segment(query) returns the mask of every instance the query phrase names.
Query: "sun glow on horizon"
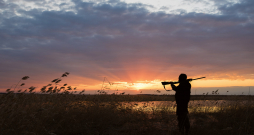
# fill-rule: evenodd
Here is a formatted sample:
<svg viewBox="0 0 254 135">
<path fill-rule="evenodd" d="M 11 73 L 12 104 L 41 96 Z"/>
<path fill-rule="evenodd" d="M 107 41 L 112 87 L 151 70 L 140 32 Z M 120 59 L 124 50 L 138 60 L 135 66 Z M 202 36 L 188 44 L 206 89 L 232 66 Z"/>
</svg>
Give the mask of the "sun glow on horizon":
<svg viewBox="0 0 254 135">
<path fill-rule="evenodd" d="M 147 85 L 144 83 L 135 83 L 134 86 L 137 90 L 143 89 L 147 88 Z"/>
<path fill-rule="evenodd" d="M 146 81 L 148 80 L 144 81 L 128 82 L 113 82 L 110 86 L 109 84 L 105 84 L 105 90 L 146 90 L 162 90 L 164 89 L 161 83 L 163 81 L 161 80 Z M 193 88 L 194 87 L 224 87 L 243 86 L 254 86 L 254 81 L 253 79 L 237 80 L 228 80 L 224 79 L 226 80 L 198 80 L 192 81 L 190 82 Z M 90 85 L 89 87 L 87 84 L 85 89 L 93 90 L 97 90 L 101 88 L 102 84 L 99 84 L 95 85 Z M 171 88 L 170 85 L 165 86 L 169 89 Z M 176 85 L 177 87 L 177 84 Z"/>
</svg>

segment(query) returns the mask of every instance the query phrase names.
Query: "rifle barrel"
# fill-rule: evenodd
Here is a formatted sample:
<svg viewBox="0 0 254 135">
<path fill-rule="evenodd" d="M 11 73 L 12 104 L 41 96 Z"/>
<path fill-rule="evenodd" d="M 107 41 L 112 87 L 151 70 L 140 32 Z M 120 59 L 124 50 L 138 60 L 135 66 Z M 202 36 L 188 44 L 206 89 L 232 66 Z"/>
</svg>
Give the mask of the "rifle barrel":
<svg viewBox="0 0 254 135">
<path fill-rule="evenodd" d="M 174 84 L 181 83 L 179 82 L 162 82 L 161 81 L 162 85 Z M 207 77 L 202 77 L 198 78 L 192 79 L 187 79 L 187 81 L 189 81 L 201 79 L 205 78 Z"/>
</svg>

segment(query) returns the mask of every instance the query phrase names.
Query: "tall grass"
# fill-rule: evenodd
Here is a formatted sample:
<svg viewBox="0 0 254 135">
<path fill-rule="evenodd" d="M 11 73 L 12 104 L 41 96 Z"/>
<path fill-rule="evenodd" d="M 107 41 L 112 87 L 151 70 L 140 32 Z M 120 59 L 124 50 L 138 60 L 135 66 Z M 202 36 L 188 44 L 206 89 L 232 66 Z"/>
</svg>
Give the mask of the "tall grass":
<svg viewBox="0 0 254 135">
<path fill-rule="evenodd" d="M 177 127 L 177 122 L 175 112 L 175 104 L 173 96 L 143 95 L 109 95 L 105 94 L 91 95 L 86 95 L 83 93 L 76 94 L 71 90 L 67 90 L 72 87 L 60 85 L 55 80 L 51 85 L 42 88 L 41 93 L 34 93 L 33 87 L 25 92 L 21 90 L 18 95 L 9 89 L 6 94 L 0 95 L 0 135 L 11 135 L 9 134 L 21 135 L 25 134 L 30 135 L 98 135 L 139 134 L 162 135 L 167 134 L 172 135 L 179 134 Z M 197 135 L 222 135 L 226 134 L 239 135 L 254 134 L 254 117 L 253 96 L 245 96 L 246 100 L 244 102 L 242 96 L 228 97 L 228 101 L 234 99 L 235 102 L 228 104 L 218 103 L 222 97 L 217 95 L 209 96 L 201 95 L 203 96 L 193 96 L 191 101 L 202 103 L 190 106 L 190 119 L 191 125 L 190 134 Z M 165 105 L 155 105 L 157 101 L 170 101 L 170 104 Z M 214 107 L 218 107 L 216 111 L 211 111 Z M 63 87 L 68 87 L 70 88 L 61 88 Z"/>
</svg>

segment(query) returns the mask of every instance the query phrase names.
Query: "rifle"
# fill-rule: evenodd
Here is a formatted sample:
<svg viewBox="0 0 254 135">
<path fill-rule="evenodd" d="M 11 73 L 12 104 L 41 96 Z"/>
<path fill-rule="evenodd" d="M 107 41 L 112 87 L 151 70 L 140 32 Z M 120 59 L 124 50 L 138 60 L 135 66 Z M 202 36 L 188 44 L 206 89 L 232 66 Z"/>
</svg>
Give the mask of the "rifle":
<svg viewBox="0 0 254 135">
<path fill-rule="evenodd" d="M 165 85 L 172 84 L 177 84 L 181 82 L 161 82 L 164 87 L 164 88 L 166 91 L 170 91 L 171 90 L 166 90 Z M 187 81 L 190 81 L 188 82 L 195 80 L 206 78 L 207 77 L 201 77 L 199 78 L 191 79 L 187 79 Z"/>
</svg>

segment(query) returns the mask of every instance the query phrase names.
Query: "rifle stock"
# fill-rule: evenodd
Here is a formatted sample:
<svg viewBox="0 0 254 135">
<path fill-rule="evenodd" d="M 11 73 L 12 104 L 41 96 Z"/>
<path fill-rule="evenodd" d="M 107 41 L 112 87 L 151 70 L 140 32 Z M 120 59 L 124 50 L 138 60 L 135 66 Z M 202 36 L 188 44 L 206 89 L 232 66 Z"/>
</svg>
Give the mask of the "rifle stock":
<svg viewBox="0 0 254 135">
<path fill-rule="evenodd" d="M 165 89 L 165 85 L 172 84 L 177 84 L 181 82 L 161 82 Z M 191 79 L 187 79 L 187 81 L 191 81 L 205 78 L 206 77 L 201 77 L 199 78 Z"/>
</svg>

